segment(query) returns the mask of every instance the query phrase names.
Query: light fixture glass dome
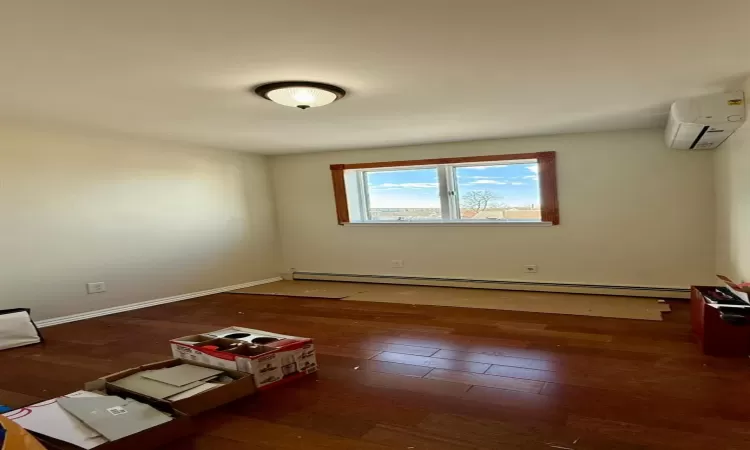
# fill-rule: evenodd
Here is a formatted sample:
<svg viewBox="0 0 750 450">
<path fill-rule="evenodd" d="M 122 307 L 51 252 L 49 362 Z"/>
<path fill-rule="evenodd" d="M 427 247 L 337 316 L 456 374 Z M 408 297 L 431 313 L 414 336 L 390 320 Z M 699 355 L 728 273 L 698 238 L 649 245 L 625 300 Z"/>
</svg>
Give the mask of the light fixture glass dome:
<svg viewBox="0 0 750 450">
<path fill-rule="evenodd" d="M 255 92 L 259 95 L 269 100 L 282 105 L 287 106 L 305 109 L 327 105 L 341 98 L 345 95 L 345 91 L 337 86 L 321 83 L 298 81 L 291 81 L 289 82 L 279 82 L 262 85 L 256 88 Z"/>
</svg>

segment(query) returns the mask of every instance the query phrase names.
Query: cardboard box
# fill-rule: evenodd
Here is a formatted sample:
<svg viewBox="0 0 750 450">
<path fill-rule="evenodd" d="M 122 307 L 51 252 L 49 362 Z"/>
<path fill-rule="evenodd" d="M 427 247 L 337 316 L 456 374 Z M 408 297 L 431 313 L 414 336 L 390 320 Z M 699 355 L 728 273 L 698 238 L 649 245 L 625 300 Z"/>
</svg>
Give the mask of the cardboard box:
<svg viewBox="0 0 750 450">
<path fill-rule="evenodd" d="M 224 369 L 226 374 L 235 381 L 181 400 L 174 401 L 154 399 L 111 384 L 111 382 L 118 380 L 145 370 L 153 370 L 172 367 L 185 363 L 209 367 L 208 365 L 177 359 L 170 359 L 164 361 L 143 365 L 139 367 L 125 370 L 114 374 L 108 375 L 85 385 L 85 389 L 89 391 L 104 391 L 116 395 L 125 396 L 149 403 L 154 401 L 165 402 L 172 408 L 190 416 L 196 415 L 246 396 L 256 393 L 256 387 L 252 376 L 247 373 Z"/>
<path fill-rule="evenodd" d="M 313 339 L 279 334 L 270 332 L 239 327 L 230 327 L 212 332 L 173 339 L 170 343 L 174 357 L 184 360 L 198 363 L 213 367 L 235 370 L 252 374 L 258 389 L 267 389 L 317 371 L 317 363 Z"/>
<path fill-rule="evenodd" d="M 148 404 L 159 410 L 172 416 L 172 420 L 168 422 L 125 437 L 114 441 L 96 442 L 95 450 L 148 450 L 161 448 L 171 442 L 190 435 L 193 431 L 191 420 L 186 414 L 173 408 L 168 402 L 156 401 L 149 401 Z M 71 436 L 81 436 L 77 440 L 90 442 L 87 448 L 91 448 L 92 439 L 104 440 L 100 438 L 92 438 L 82 430 L 83 425 L 75 419 L 65 419 L 70 416 L 56 418 L 54 411 L 44 411 L 55 406 L 56 398 L 8 413 L 14 421 L 18 420 L 20 425 L 36 429 L 30 431 L 46 448 L 64 450 L 81 450 L 82 447 L 48 436 L 37 430 L 41 427 L 56 426 L 57 430 L 54 434 L 59 437 L 66 435 Z M 86 392 L 79 391 L 68 395 L 72 397 L 79 396 L 85 396 Z M 36 420 L 38 426 L 32 427 L 29 420 Z M 60 431 L 61 426 L 68 430 L 72 431 Z M 55 425 L 57 420 L 61 421 L 59 425 Z M 103 395 L 111 392 L 102 391 Z"/>
<path fill-rule="evenodd" d="M 105 442 L 96 446 L 93 450 L 149 450 L 163 447 L 173 441 L 190 435 L 193 431 L 190 417 L 257 392 L 253 376 L 249 373 L 223 369 L 225 374 L 234 380 L 234 381 L 184 399 L 174 401 L 157 399 L 122 388 L 111 383 L 122 378 L 147 370 L 153 370 L 172 367 L 183 364 L 204 365 L 178 359 L 171 359 L 140 366 L 109 375 L 85 384 L 85 392 L 73 393 L 84 396 L 93 392 L 105 395 L 114 395 L 126 398 L 131 398 L 151 406 L 173 417 L 171 421 L 114 441 Z M 32 431 L 33 435 L 48 448 L 60 450 L 81 450 L 79 446 Z M 42 411 L 30 410 L 22 414 L 24 418 L 33 413 L 40 416 L 40 420 L 54 420 L 48 415 L 44 415 Z M 56 401 L 50 400 L 41 404 L 47 405 Z"/>
</svg>

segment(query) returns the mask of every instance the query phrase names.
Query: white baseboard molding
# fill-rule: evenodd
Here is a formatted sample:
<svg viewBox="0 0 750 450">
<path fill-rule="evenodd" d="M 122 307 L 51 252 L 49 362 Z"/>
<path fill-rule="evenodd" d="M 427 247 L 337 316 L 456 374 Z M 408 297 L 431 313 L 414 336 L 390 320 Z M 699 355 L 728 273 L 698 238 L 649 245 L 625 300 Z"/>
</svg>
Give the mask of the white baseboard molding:
<svg viewBox="0 0 750 450">
<path fill-rule="evenodd" d="M 540 282 L 513 280 L 482 280 L 459 278 L 422 277 L 412 276 L 378 275 L 322 273 L 312 272 L 293 272 L 294 280 L 313 280 L 370 283 L 450 287 L 528 291 L 568 293 L 643 297 L 688 299 L 690 295 L 689 288 L 647 286 L 586 284 L 550 282 Z"/>
<path fill-rule="evenodd" d="M 282 280 L 281 276 L 234 285 L 169 297 L 151 300 L 119 306 L 76 314 L 48 319 L 43 320 L 36 322 L 37 327 L 41 328 L 108 315 L 138 309 L 200 297 L 221 293 Z"/>
</svg>

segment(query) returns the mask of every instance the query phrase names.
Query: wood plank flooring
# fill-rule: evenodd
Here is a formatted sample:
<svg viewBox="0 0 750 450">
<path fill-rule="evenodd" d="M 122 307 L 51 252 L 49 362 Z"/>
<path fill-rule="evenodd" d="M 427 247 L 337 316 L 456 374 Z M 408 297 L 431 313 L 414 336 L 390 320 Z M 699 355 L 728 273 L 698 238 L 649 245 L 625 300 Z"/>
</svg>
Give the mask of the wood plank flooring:
<svg viewBox="0 0 750 450">
<path fill-rule="evenodd" d="M 237 325 L 315 338 L 321 372 L 301 381 L 236 402 L 199 417 L 196 436 L 170 445 L 169 450 L 238 449 L 575 449 L 750 449 L 750 360 L 704 357 L 689 339 L 689 313 L 686 304 L 675 302 L 663 322 L 654 322 L 504 311 L 229 294 L 221 294 L 42 329 L 46 344 L 0 352 L 0 404 L 17 407 L 80 389 L 85 381 L 125 368 L 170 357 L 168 338 Z"/>
</svg>

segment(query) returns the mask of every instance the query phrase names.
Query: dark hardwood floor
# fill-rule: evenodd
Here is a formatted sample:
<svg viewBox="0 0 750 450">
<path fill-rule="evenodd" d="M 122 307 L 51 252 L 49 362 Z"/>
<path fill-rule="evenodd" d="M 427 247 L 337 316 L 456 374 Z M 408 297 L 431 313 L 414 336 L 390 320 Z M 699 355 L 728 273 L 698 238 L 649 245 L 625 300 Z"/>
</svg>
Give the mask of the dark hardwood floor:
<svg viewBox="0 0 750 450">
<path fill-rule="evenodd" d="M 170 450 L 227 449 L 467 449 L 750 449 L 750 360 L 705 358 L 690 340 L 688 304 L 676 302 L 664 322 L 654 322 L 486 310 L 227 294 L 222 294 L 42 329 L 46 344 L 0 352 L 0 403 L 18 407 L 80 389 L 85 381 L 129 367 L 170 357 L 168 338 L 237 325 L 315 338 L 321 372 L 299 382 L 235 402 L 198 418 L 197 436 L 170 446 Z"/>
</svg>

